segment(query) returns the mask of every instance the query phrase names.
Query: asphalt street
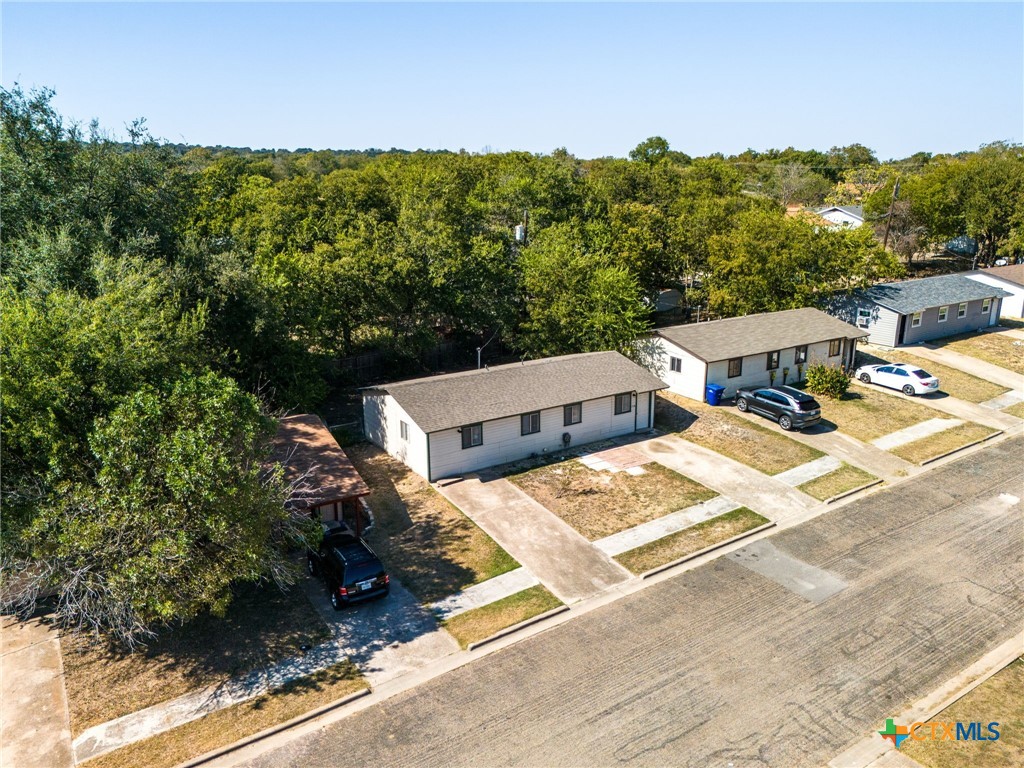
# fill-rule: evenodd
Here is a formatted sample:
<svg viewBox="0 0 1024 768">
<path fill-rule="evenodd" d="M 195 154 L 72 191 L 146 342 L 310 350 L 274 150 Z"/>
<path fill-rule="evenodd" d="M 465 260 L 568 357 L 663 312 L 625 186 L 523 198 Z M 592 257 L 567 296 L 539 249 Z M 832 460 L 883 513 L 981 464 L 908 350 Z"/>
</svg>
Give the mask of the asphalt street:
<svg viewBox="0 0 1024 768">
<path fill-rule="evenodd" d="M 727 556 L 636 593 L 443 676 L 263 755 L 254 766 L 605 766 L 819 766 L 1013 635 L 1024 621 L 1024 440 L 1016 437 L 768 538 L 771 546 L 750 549 L 743 557 Z"/>
</svg>

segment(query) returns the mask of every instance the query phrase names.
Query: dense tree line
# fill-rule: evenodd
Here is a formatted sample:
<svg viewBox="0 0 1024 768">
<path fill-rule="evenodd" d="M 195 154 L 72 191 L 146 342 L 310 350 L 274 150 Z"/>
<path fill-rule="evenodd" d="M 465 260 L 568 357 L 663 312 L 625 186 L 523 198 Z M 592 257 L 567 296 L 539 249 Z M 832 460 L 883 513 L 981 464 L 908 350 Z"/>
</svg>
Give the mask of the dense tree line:
<svg viewBox="0 0 1024 768">
<path fill-rule="evenodd" d="M 817 304 L 829 293 L 900 275 L 903 267 L 869 230 L 831 230 L 785 213 L 785 204 L 854 196 L 885 217 L 897 174 L 903 180 L 892 228 L 903 245 L 902 215 L 923 231 L 914 247 L 964 232 L 980 239 L 985 260 L 1022 251 L 1021 148 L 998 145 L 956 157 L 920 156 L 884 165 L 860 144 L 823 153 L 792 150 L 692 158 L 653 136 L 627 158 L 579 159 L 568 153 L 272 152 L 180 147 L 153 141 L 140 121 L 130 126 L 128 143 L 113 139 L 96 126 L 67 125 L 51 104 L 51 92 L 2 92 L 2 276 L 4 587 L 8 600 L 56 587 L 65 620 L 110 628 L 127 638 L 226 602 L 233 579 L 286 578 L 286 551 L 311 532 L 282 508 L 289 489 L 262 468 L 274 410 L 314 407 L 325 396 L 336 358 L 368 349 L 383 351 L 395 375 L 421 374 L 417 356 L 440 339 L 484 340 L 496 334 L 525 357 L 613 348 L 627 351 L 650 323 L 652 303 L 663 288 L 680 288 L 687 304 L 723 316 Z"/>
</svg>

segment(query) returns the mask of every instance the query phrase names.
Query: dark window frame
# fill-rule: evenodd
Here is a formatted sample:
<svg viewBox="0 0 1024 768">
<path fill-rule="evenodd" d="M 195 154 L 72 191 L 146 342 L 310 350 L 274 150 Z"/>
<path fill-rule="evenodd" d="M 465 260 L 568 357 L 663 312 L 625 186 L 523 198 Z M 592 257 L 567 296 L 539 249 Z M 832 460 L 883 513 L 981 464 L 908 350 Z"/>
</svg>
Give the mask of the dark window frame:
<svg viewBox="0 0 1024 768">
<path fill-rule="evenodd" d="M 776 350 L 767 353 L 766 370 L 777 370 L 780 366 L 781 350 Z"/>
<path fill-rule="evenodd" d="M 798 365 L 802 364 L 806 364 L 808 353 L 808 345 L 803 345 L 795 347 L 794 358 L 794 364 Z"/>
<path fill-rule="evenodd" d="M 462 449 L 467 449 L 483 445 L 482 422 L 464 425 L 460 429 L 462 440 Z"/>
<path fill-rule="evenodd" d="M 828 357 L 836 357 L 841 355 L 842 349 L 842 338 L 837 338 L 829 341 Z"/>
<path fill-rule="evenodd" d="M 727 374 L 728 378 L 734 378 L 742 376 L 742 364 L 743 358 L 739 357 L 737 358 L 728 359 L 728 369 Z"/>
<path fill-rule="evenodd" d="M 681 365 L 682 361 L 680 357 L 670 356 L 670 371 L 680 373 L 681 371 Z"/>
<path fill-rule="evenodd" d="M 563 408 L 564 419 L 563 420 L 563 426 L 571 426 L 582 422 L 582 402 L 577 402 L 575 403 L 566 404 Z M 578 408 L 578 417 L 573 421 L 572 414 L 572 409 Z"/>
<path fill-rule="evenodd" d="M 632 412 L 632 392 L 626 392 L 624 393 L 619 393 L 614 396 L 614 415 L 620 415 Z M 620 401 L 623 401 L 623 397 L 626 405 L 624 409 L 621 408 Z"/>
<path fill-rule="evenodd" d="M 524 436 L 539 433 L 541 430 L 541 411 L 535 411 L 521 414 L 521 436 Z"/>
</svg>

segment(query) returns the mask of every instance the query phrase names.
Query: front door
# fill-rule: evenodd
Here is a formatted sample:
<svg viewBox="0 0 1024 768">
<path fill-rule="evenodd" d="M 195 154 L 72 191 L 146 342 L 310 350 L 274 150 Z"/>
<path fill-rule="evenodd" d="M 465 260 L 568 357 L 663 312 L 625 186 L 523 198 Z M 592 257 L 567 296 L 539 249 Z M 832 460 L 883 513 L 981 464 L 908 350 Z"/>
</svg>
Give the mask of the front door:
<svg viewBox="0 0 1024 768">
<path fill-rule="evenodd" d="M 906 315 L 900 315 L 896 345 L 899 346 L 903 344 L 904 342 L 905 333 L 907 317 Z"/>
</svg>

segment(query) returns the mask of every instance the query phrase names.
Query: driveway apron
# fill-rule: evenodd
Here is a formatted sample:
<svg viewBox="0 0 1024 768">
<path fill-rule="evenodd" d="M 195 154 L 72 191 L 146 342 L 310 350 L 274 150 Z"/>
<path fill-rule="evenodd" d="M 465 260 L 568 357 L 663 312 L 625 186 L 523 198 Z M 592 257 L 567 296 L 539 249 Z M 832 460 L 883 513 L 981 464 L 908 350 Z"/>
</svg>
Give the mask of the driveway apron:
<svg viewBox="0 0 1024 768">
<path fill-rule="evenodd" d="M 638 447 L 661 464 L 714 490 L 740 504 L 782 525 L 792 520 L 800 519 L 817 504 L 816 500 L 776 479 L 701 446 L 672 435 L 668 435 L 637 443 Z"/>
<path fill-rule="evenodd" d="M 73 766 L 68 710 L 58 632 L 37 618 L 21 622 L 5 615 L 0 626 L 0 765 L 4 768 L 61 768 Z"/>
<path fill-rule="evenodd" d="M 630 574 L 571 527 L 507 480 L 486 475 L 468 475 L 461 480 L 435 486 L 440 493 L 461 510 L 504 549 L 538 578 L 556 597 L 568 604 L 590 597 L 631 578 Z"/>
</svg>

